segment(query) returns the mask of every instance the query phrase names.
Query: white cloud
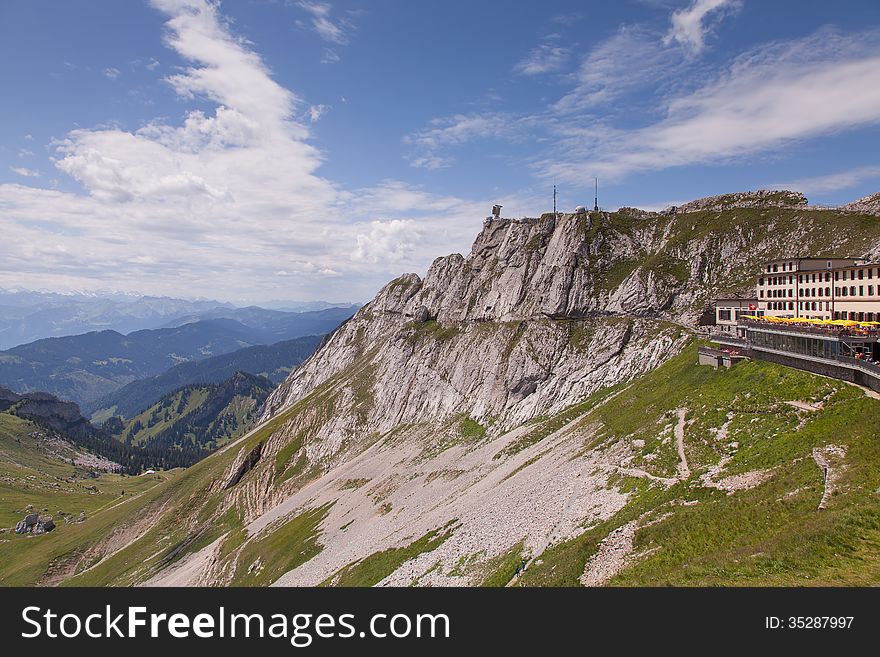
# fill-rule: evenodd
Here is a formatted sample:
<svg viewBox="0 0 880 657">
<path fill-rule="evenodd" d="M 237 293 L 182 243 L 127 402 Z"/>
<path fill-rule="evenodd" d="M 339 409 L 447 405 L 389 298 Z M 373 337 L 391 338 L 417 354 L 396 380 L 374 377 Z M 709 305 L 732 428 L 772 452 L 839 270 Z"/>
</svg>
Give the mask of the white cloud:
<svg viewBox="0 0 880 657">
<path fill-rule="evenodd" d="M 10 167 L 10 170 L 20 176 L 25 177 L 40 177 L 40 172 L 35 170 L 30 169 L 23 167 Z"/>
<path fill-rule="evenodd" d="M 639 129 L 621 130 L 599 125 L 583 127 L 581 135 L 573 126 L 557 145 L 577 161 L 564 166 L 548 161 L 543 163 L 545 175 L 573 179 L 589 175 L 619 177 L 636 171 L 661 169 L 679 165 L 721 162 L 779 147 L 790 142 L 880 122 L 880 40 L 876 33 L 843 36 L 831 30 L 822 30 L 810 37 L 798 41 L 773 43 L 748 52 L 736 59 L 727 71 L 695 90 L 665 100 L 663 118 Z"/>
<path fill-rule="evenodd" d="M 597 105 L 611 103 L 626 93 L 648 86 L 655 85 L 677 74 L 683 59 L 678 49 L 666 47 L 656 33 L 648 28 L 638 25 L 621 25 L 613 35 L 601 41 L 591 49 L 581 63 L 575 76 L 576 84 L 572 90 L 555 103 L 553 110 L 557 112 L 577 112 L 587 110 Z"/>
<path fill-rule="evenodd" d="M 32 157 L 34 156 L 34 152 L 28 149 L 23 148 L 18 150 L 18 157 L 21 158 Z"/>
<path fill-rule="evenodd" d="M 28 141 L 32 141 L 33 140 L 33 136 L 32 135 L 28 133 L 29 134 L 25 134 L 23 138 Z"/>
<path fill-rule="evenodd" d="M 368 229 L 356 234 L 356 248 L 351 254 L 351 260 L 356 261 L 363 261 L 375 264 L 383 260 L 387 260 L 391 262 L 400 262 L 413 247 L 416 240 L 422 237 L 421 230 L 416 222 L 409 220 L 402 220 L 397 219 L 388 221 L 375 220 L 369 223 Z"/>
<path fill-rule="evenodd" d="M 153 71 L 159 67 L 160 63 L 157 59 L 151 57 L 145 65 L 148 70 Z"/>
<path fill-rule="evenodd" d="M 672 14 L 671 21 L 672 25 L 664 40 L 668 44 L 674 41 L 687 48 L 694 53 L 699 53 L 704 49 L 706 36 L 713 26 L 727 13 L 737 10 L 741 6 L 739 0 L 694 0 L 688 8 L 676 11 Z"/>
<path fill-rule="evenodd" d="M 530 52 L 527 56 L 515 65 L 514 70 L 519 73 L 526 75 L 537 75 L 560 71 L 564 68 L 568 60 L 570 53 L 569 49 L 560 46 L 556 46 L 549 44 L 541 44 Z"/>
<path fill-rule="evenodd" d="M 348 33 L 353 29 L 352 24 L 345 18 L 335 20 L 331 18 L 332 8 L 331 4 L 306 0 L 301 0 L 297 5 L 310 14 L 312 19 L 312 30 L 324 40 L 339 45 L 347 45 L 349 41 Z"/>
<path fill-rule="evenodd" d="M 852 188 L 864 182 L 873 181 L 880 183 L 880 165 L 873 165 L 854 168 L 829 174 L 803 178 L 782 183 L 775 183 L 766 186 L 767 188 L 788 189 L 800 191 L 807 195 L 812 194 L 824 194 Z"/>
<path fill-rule="evenodd" d="M 108 67 L 103 70 L 103 75 L 109 79 L 114 80 L 121 76 L 121 71 L 114 67 Z"/>
<path fill-rule="evenodd" d="M 203 109 L 189 111 L 180 123 L 158 119 L 133 132 L 114 126 L 76 129 L 54 144 L 56 169 L 80 181 L 84 194 L 13 184 L 0 184 L 0 207 L 10 230 L 0 245 L 0 285 L 29 287 L 137 290 L 145 293 L 230 298 L 293 298 L 368 299 L 380 285 L 403 271 L 423 270 L 438 253 L 467 248 L 487 204 L 437 196 L 392 180 L 356 192 L 345 190 L 318 174 L 324 155 L 309 143 L 312 107 L 276 82 L 252 46 L 234 35 L 215 3 L 199 0 L 153 0 L 153 5 L 167 15 L 165 41 L 188 65 L 165 79 L 183 100 L 196 99 Z"/>
<path fill-rule="evenodd" d="M 325 64 L 334 64 L 339 62 L 341 58 L 335 51 L 329 48 L 324 48 L 320 61 L 320 63 Z"/>
<path fill-rule="evenodd" d="M 523 124 L 529 120 L 518 118 L 510 114 L 497 112 L 485 112 L 485 113 L 459 114 L 447 117 L 436 118 L 424 129 L 405 136 L 402 141 L 413 148 L 414 153 L 407 158 L 411 166 L 429 169 L 436 169 L 449 166 L 453 158 L 439 154 L 442 150 L 464 144 L 477 139 L 502 139 L 515 140 L 523 134 Z"/>
<path fill-rule="evenodd" d="M 330 105 L 320 104 L 318 105 L 310 105 L 308 112 L 308 117 L 311 123 L 315 123 L 321 119 L 331 108 Z"/>
</svg>

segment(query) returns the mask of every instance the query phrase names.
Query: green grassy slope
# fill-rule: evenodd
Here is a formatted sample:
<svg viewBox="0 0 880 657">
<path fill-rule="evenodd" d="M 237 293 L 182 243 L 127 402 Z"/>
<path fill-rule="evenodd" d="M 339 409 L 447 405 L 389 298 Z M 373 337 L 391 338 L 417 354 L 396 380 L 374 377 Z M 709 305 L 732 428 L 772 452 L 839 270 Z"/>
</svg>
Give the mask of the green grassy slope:
<svg viewBox="0 0 880 657">
<path fill-rule="evenodd" d="M 599 543 L 616 528 L 641 517 L 641 526 L 634 539 L 634 561 L 608 583 L 615 585 L 828 585 L 880 583 L 880 403 L 860 389 L 837 381 L 758 361 L 743 362 L 729 371 L 697 366 L 695 348 L 690 348 L 591 413 L 587 421 L 599 421 L 601 428 L 593 446 L 600 447 L 619 441 L 644 440 L 644 448 L 632 465 L 660 477 L 673 477 L 679 458 L 668 428 L 676 422 L 676 408 L 686 408 L 685 449 L 692 475 L 667 489 L 644 478 L 623 477 L 617 486 L 632 493 L 628 505 L 608 521 L 542 553 L 517 582 L 522 585 L 575 586 Z M 729 494 L 703 485 L 699 476 L 722 458 L 729 458 L 724 476 L 770 469 L 772 474 L 761 485 Z M 823 491 L 822 472 L 812 458 L 812 449 L 831 444 L 846 448 L 846 456 L 835 470 L 837 490 L 826 509 L 817 510 Z M 821 411 L 799 411 L 785 401 L 822 402 Z M 729 420 L 727 439 L 715 440 L 716 430 Z"/>
<path fill-rule="evenodd" d="M 158 484 L 175 477 L 175 472 L 140 476 L 126 476 L 109 473 L 91 476 L 90 469 L 72 465 L 70 461 L 77 454 L 73 448 L 58 441 L 47 442 L 45 430 L 28 421 L 6 413 L 0 413 L 0 528 L 6 529 L 0 535 L 0 584 L 34 584 L 43 576 L 52 560 L 66 553 L 68 545 L 76 544 L 81 537 L 93 536 L 95 540 L 108 532 L 108 522 L 125 517 L 147 499 L 145 495 Z M 11 529 L 25 514 L 29 505 L 36 511 L 53 516 L 57 526 L 53 532 L 39 536 L 16 536 Z M 85 519 L 79 523 L 81 513 Z"/>
</svg>

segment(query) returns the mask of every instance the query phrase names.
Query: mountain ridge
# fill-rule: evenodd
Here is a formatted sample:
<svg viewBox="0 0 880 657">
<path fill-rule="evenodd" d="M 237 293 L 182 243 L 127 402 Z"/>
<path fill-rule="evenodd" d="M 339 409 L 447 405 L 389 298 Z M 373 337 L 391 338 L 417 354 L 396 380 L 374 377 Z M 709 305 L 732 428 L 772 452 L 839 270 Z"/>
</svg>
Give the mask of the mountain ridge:
<svg viewBox="0 0 880 657">
<path fill-rule="evenodd" d="M 187 385 L 219 383 L 239 371 L 266 376 L 276 385 L 284 380 L 291 369 L 305 360 L 322 341 L 322 336 L 306 336 L 268 345 L 258 345 L 201 360 L 179 364 L 153 377 L 135 380 L 112 393 L 83 406 L 84 411 L 96 419 L 96 412 L 105 415 L 119 415 L 126 419 L 140 412 L 163 396 Z"/>
<path fill-rule="evenodd" d="M 277 315 L 281 321 L 272 325 L 252 327 L 225 317 L 212 318 L 163 329 L 145 329 L 125 335 L 109 330 L 55 338 L 48 338 L 0 352 L 0 384 L 22 392 L 40 390 L 70 399 L 85 406 L 133 381 L 157 375 L 180 363 L 200 360 L 257 345 L 265 345 L 309 335 L 322 334 L 336 327 L 353 310 L 336 308 L 314 312 Z"/>
</svg>

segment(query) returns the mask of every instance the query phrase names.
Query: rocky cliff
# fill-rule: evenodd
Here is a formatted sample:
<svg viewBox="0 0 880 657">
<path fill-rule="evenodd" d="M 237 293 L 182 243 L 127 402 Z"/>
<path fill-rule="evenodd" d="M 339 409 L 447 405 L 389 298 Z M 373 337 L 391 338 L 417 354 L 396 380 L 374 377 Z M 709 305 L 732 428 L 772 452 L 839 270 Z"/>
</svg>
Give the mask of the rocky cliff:
<svg viewBox="0 0 880 657">
<path fill-rule="evenodd" d="M 268 399 L 265 419 L 300 399 L 311 390 L 357 362 L 364 362 L 370 409 L 362 398 L 359 411 L 366 428 L 381 430 L 397 424 L 461 411 L 510 426 L 541 413 L 556 410 L 601 386 L 631 378 L 679 350 L 677 325 L 690 329 L 711 297 L 721 294 L 754 294 L 754 276 L 764 260 L 794 253 L 863 255 L 877 248 L 880 223 L 875 217 L 808 209 L 804 196 L 790 192 L 761 192 L 708 198 L 685 205 L 674 215 L 631 212 L 545 215 L 530 220 L 486 219 L 467 257 L 455 254 L 435 260 L 424 278 L 409 273 L 389 283 Z M 831 220 L 838 226 L 833 232 L 824 229 Z"/>
</svg>

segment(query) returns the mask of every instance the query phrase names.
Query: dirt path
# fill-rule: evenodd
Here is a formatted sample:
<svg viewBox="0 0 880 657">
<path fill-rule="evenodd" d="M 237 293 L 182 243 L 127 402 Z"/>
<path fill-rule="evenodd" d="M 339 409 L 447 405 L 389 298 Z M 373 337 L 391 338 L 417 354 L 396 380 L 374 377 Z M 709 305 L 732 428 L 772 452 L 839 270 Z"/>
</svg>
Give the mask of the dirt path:
<svg viewBox="0 0 880 657">
<path fill-rule="evenodd" d="M 632 551 L 634 546 L 634 538 L 639 524 L 639 520 L 634 520 L 611 532 L 600 544 L 597 553 L 590 558 L 580 579 L 580 583 L 584 586 L 602 586 L 610 580 L 625 567 L 629 555 Z"/>
<path fill-rule="evenodd" d="M 820 403 L 814 404 L 798 400 L 794 400 L 790 401 L 786 401 L 785 404 L 789 405 L 795 408 L 806 411 L 815 411 L 822 410 L 824 404 Z"/>
<path fill-rule="evenodd" d="M 823 472 L 824 480 L 824 490 L 823 495 L 817 508 L 820 510 L 826 509 L 835 490 L 837 481 L 839 477 L 839 468 L 833 462 L 843 458 L 846 452 L 845 448 L 834 445 L 828 445 L 822 448 L 814 448 L 812 455 L 814 460 Z"/>
<path fill-rule="evenodd" d="M 676 412 L 678 417 L 678 421 L 675 427 L 674 432 L 678 454 L 680 461 L 678 468 L 679 478 L 683 480 L 689 479 L 691 475 L 685 452 L 684 439 L 684 433 L 686 425 L 686 417 L 687 409 L 683 408 L 679 408 Z"/>
</svg>

